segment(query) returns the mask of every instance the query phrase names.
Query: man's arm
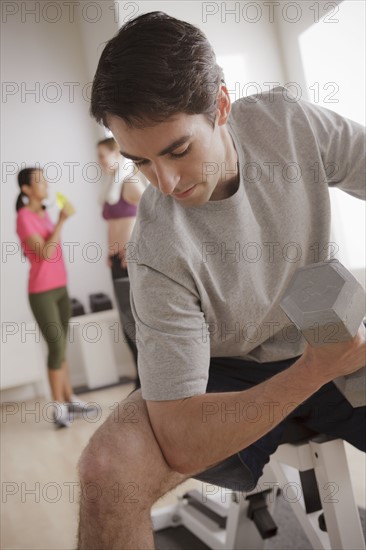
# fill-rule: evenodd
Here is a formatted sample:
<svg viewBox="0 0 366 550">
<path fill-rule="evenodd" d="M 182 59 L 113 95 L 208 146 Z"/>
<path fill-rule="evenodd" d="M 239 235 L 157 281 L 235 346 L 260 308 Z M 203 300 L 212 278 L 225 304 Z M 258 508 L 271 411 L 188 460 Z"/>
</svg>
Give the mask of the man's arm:
<svg viewBox="0 0 366 550">
<path fill-rule="evenodd" d="M 365 161 L 366 137 L 364 126 L 329 109 L 316 105 L 304 100 L 300 100 L 296 103 L 306 117 L 311 127 L 318 145 L 327 177 L 328 186 L 338 188 L 356 198 L 366 200 L 366 165 Z"/>
<path fill-rule="evenodd" d="M 223 393 L 211 393 L 173 401 L 147 401 L 150 420 L 155 434 L 166 460 L 172 469 L 184 474 L 191 474 L 205 470 L 247 447 L 274 428 L 278 424 L 299 405 L 318 390 L 324 384 L 343 374 L 348 374 L 362 367 L 365 363 L 365 329 L 363 325 L 354 339 L 346 343 L 326 345 L 316 349 L 307 346 L 305 352 L 291 367 L 267 380 L 245 391 Z M 246 416 L 245 412 L 249 403 L 254 403 L 258 418 L 255 422 Z"/>
</svg>

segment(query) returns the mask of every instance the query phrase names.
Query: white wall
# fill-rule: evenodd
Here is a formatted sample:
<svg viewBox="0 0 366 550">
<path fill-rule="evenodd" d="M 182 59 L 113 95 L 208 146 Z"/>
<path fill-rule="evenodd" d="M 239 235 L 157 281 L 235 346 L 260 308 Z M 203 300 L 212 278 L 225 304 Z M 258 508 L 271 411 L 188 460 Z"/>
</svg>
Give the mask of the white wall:
<svg viewBox="0 0 366 550">
<path fill-rule="evenodd" d="M 276 5 L 273 10 L 274 24 L 278 38 L 279 48 L 285 74 L 286 82 L 295 82 L 301 87 L 302 93 L 302 97 L 309 100 L 311 96 L 311 92 L 305 74 L 302 53 L 300 48 L 299 37 L 316 23 L 321 29 L 320 33 L 326 30 L 327 21 L 332 19 L 334 7 L 340 4 L 343 0 L 334 0 L 332 3 L 327 0 L 319 0 L 315 3 L 309 2 L 278 2 L 271 0 Z M 322 47 L 326 44 L 322 43 Z"/>
<path fill-rule="evenodd" d="M 258 7 L 247 11 L 243 10 L 242 2 L 210 2 L 153 0 L 138 2 L 126 2 L 119 0 L 117 3 L 120 26 L 130 19 L 147 12 L 156 11 L 162 11 L 179 19 L 185 20 L 201 29 L 206 35 L 213 46 L 218 62 L 224 69 L 227 84 L 233 101 L 244 95 L 255 94 L 257 89 L 268 90 L 267 82 L 284 82 L 284 77 L 275 28 L 268 18 L 268 9 L 261 0 L 254 2 Z"/>
<path fill-rule="evenodd" d="M 94 11 L 94 17 L 92 11 L 83 14 L 83 10 L 78 10 L 78 23 L 80 42 L 81 53 L 85 62 L 85 70 L 88 76 L 88 80 L 92 81 L 96 71 L 100 56 L 107 41 L 112 38 L 117 31 L 119 26 L 118 11 L 113 0 L 104 0 L 98 3 L 99 12 Z M 103 139 L 104 136 L 104 129 L 97 125 L 97 130 Z M 95 17 L 95 22 L 90 21 Z"/>
<path fill-rule="evenodd" d="M 355 0 L 347 0 L 339 4 L 337 11 L 333 10 L 331 17 L 312 25 L 299 36 L 299 43 L 306 81 L 309 87 L 312 82 L 311 100 L 326 108 L 365 125 L 365 26 L 366 4 Z M 337 189 L 330 189 L 335 222 L 333 229 L 335 240 L 339 247 L 338 258 L 348 267 L 355 270 L 362 270 L 365 266 L 366 246 L 365 203 Z"/>
<path fill-rule="evenodd" d="M 299 20 L 293 23 L 286 21 L 282 13 L 278 20 L 278 34 L 287 82 L 295 82 L 300 85 L 303 98 L 365 125 L 365 32 L 364 28 L 366 3 L 355 0 L 338 0 L 331 2 L 321 0 L 314 3 L 310 2 L 296 3 L 301 8 Z M 358 279 L 366 288 L 365 275 L 365 251 L 366 247 L 365 230 L 365 203 L 337 189 L 330 189 L 332 213 L 332 228 L 331 241 L 336 243 L 338 248 L 338 258 Z M 295 20 L 295 11 L 287 15 Z"/>
<path fill-rule="evenodd" d="M 66 222 L 62 234 L 69 281 L 68 287 L 71 296 L 79 298 L 89 311 L 88 294 L 104 291 L 113 299 L 110 271 L 106 264 L 106 225 L 101 215 L 97 200 L 100 183 L 96 164 L 95 143 L 104 133 L 89 115 L 90 82 L 92 78 L 99 43 L 109 39 L 118 28 L 112 11 L 104 13 L 99 21 L 91 22 L 99 16 L 91 9 L 83 13 L 76 3 L 73 18 L 63 2 L 59 2 L 59 11 L 51 7 L 45 12 L 40 11 L 34 15 L 21 11 L 3 20 L 2 78 L 6 85 L 2 108 L 2 162 L 1 217 L 2 252 L 1 275 L 1 323 L 33 320 L 27 297 L 27 285 L 29 265 L 21 256 L 15 228 L 15 202 L 18 192 L 16 173 L 22 164 L 47 166 L 46 175 L 50 183 L 50 204 L 54 199 L 56 190 L 64 192 L 76 208 L 76 215 Z M 54 221 L 57 217 L 56 207 L 50 206 L 50 214 Z M 24 92 L 38 88 L 37 96 Z M 98 4 L 107 10 L 109 1 Z M 68 163 L 76 163 L 72 180 L 72 169 Z M 29 9 L 38 3 L 21 3 L 17 5 L 27 4 Z M 67 242 L 74 243 L 74 258 L 71 246 Z M 98 260 L 99 251 L 103 251 L 103 257 Z M 89 41 L 85 50 L 85 35 Z M 73 95 L 71 83 L 75 83 Z"/>
</svg>

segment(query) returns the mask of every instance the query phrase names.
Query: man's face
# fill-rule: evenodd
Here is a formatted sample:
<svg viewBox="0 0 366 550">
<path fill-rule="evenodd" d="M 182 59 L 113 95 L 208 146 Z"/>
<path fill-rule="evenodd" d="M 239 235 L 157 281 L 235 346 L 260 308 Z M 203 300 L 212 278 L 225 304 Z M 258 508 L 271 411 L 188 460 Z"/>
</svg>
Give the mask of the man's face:
<svg viewBox="0 0 366 550">
<path fill-rule="evenodd" d="M 226 180 L 233 177 L 232 173 L 228 174 L 223 172 L 223 164 L 233 152 L 233 146 L 225 125 L 216 122 L 214 129 L 204 115 L 188 115 L 184 113 L 179 113 L 163 122 L 151 127 L 141 129 L 129 128 L 125 122 L 119 117 L 112 115 L 108 118 L 108 124 L 118 144 L 123 155 L 127 158 L 132 159 L 151 184 L 165 195 L 170 195 L 184 207 L 199 205 L 203 204 L 210 200 L 216 200 L 224 198 Z M 179 195 L 191 189 L 186 195 Z"/>
</svg>

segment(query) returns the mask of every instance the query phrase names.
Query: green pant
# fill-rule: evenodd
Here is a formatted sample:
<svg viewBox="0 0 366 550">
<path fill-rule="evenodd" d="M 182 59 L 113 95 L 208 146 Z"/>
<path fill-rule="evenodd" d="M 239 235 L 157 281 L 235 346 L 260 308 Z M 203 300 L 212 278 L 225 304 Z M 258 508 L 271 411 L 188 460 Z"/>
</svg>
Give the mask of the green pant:
<svg viewBox="0 0 366 550">
<path fill-rule="evenodd" d="M 51 369 L 59 369 L 64 361 L 67 343 L 68 325 L 71 314 L 71 305 L 66 286 L 47 291 L 28 295 L 31 309 L 38 325 L 46 341 L 48 348 L 48 355 L 47 366 Z"/>
</svg>

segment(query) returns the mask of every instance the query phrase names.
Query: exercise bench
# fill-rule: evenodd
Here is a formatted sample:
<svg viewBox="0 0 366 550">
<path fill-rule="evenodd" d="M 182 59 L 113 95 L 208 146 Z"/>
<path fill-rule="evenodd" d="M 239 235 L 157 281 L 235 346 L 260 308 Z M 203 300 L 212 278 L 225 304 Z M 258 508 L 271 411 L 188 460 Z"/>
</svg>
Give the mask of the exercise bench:
<svg viewBox="0 0 366 550">
<path fill-rule="evenodd" d="M 183 526 L 210 548 L 220 550 L 264 549 L 267 540 L 276 535 L 281 526 L 276 524 L 273 518 L 274 507 L 280 495 L 288 501 L 313 548 L 328 550 L 365 550 L 365 540 L 351 482 L 344 441 L 317 434 L 305 428 L 297 427 L 297 436 L 294 441 L 281 444 L 264 469 L 263 474 L 254 490 L 249 492 L 234 491 L 208 484 L 203 484 L 202 491 L 192 490 L 179 497 L 174 505 L 153 510 L 152 515 L 153 526 L 155 531 L 171 527 Z"/>
</svg>

